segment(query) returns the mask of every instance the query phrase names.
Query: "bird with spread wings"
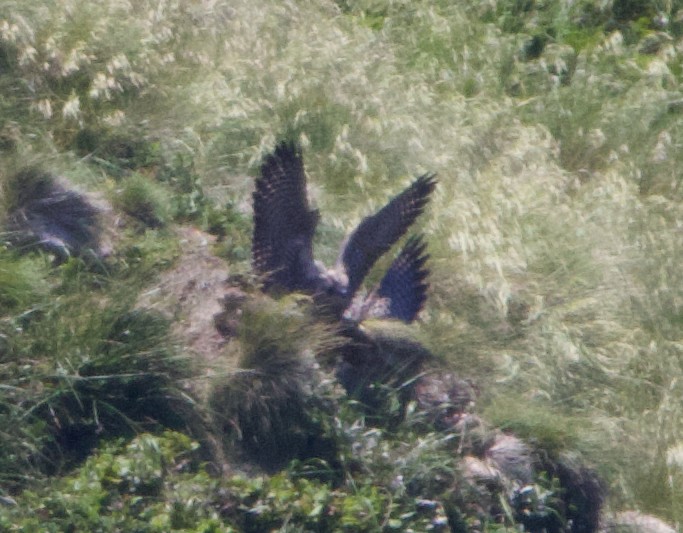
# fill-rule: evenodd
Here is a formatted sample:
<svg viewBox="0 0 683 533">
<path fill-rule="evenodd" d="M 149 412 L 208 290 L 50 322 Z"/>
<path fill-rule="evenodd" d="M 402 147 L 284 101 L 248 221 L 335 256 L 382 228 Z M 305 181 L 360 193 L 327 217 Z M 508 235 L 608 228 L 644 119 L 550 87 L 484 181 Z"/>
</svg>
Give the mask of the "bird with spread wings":
<svg viewBox="0 0 683 533">
<path fill-rule="evenodd" d="M 316 302 L 327 309 L 338 318 L 345 316 L 357 322 L 368 316 L 384 318 L 396 318 L 408 323 L 414 320 L 425 302 L 427 289 L 426 246 L 420 237 L 410 237 L 377 286 L 359 305 L 350 306 L 364 279 L 372 267 L 405 233 L 424 209 L 436 185 L 435 174 L 424 174 L 372 216 L 366 217 L 343 243 L 335 268 L 327 269 L 313 258 L 313 236 L 320 217 L 318 211 L 310 208 L 306 190 L 306 182 L 301 149 L 293 143 L 282 142 L 264 159 L 253 195 L 254 221 L 253 244 L 253 266 L 256 273 L 262 277 L 265 291 L 298 291 L 311 294 Z"/>
</svg>

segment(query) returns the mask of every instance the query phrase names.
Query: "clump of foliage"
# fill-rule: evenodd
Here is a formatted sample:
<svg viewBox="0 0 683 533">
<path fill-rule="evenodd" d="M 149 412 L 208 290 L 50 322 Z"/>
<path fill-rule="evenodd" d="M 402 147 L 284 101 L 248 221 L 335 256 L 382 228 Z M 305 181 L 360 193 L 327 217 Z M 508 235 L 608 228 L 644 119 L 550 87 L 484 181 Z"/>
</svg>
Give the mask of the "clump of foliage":
<svg viewBox="0 0 683 533">
<path fill-rule="evenodd" d="M 129 531 L 158 532 L 173 530 L 200 532 L 232 530 L 254 532 L 289 527 L 320 530 L 348 529 L 361 530 L 406 529 L 426 530 L 437 518 L 438 512 L 411 499 L 393 500 L 391 495 L 372 486 L 360 486 L 339 490 L 314 480 L 301 479 L 285 471 L 272 477 L 258 476 L 251 477 L 235 476 L 222 480 L 210 478 L 197 461 L 197 444 L 181 433 L 167 432 L 159 436 L 142 434 L 126 445 L 120 442 L 108 443 L 72 474 L 51 482 L 45 487 L 24 493 L 20 507 L 0 507 L 0 526 L 7 531 L 48 531 L 117 529 Z"/>
<path fill-rule="evenodd" d="M 166 225 L 172 217 L 171 199 L 167 191 L 160 185 L 141 175 L 133 174 L 121 180 L 120 189 L 117 193 L 114 203 L 121 210 L 151 228 L 157 228 Z"/>
<path fill-rule="evenodd" d="M 19 309 L 26 309 L 41 299 L 47 291 L 48 287 L 45 264 L 41 260 L 29 257 L 18 257 L 3 247 L 0 250 L 0 317 Z"/>
<path fill-rule="evenodd" d="M 197 504 L 191 490 L 200 486 L 199 481 L 208 481 L 206 477 L 187 475 L 194 470 L 193 459 L 197 445 L 184 435 L 170 432 L 158 437 L 147 434 L 141 435 L 126 445 L 119 441 L 109 443 L 91 457 L 73 474 L 57 480 L 40 489 L 24 492 L 21 507 L 0 509 L 0 523 L 5 531 L 53 531 L 115 529 L 153 532 L 192 527 L 192 531 L 214 531 L 218 524 L 215 514 Z M 179 480 L 183 486 L 173 496 L 177 500 L 172 504 L 159 499 L 168 491 L 170 495 Z"/>
<path fill-rule="evenodd" d="M 10 429 L 7 444 L 15 449 L 12 464 L 5 464 L 4 477 L 6 482 L 20 483 L 28 470 L 57 471 L 64 466 L 85 457 L 103 436 L 124 435 L 149 427 L 172 427 L 199 433 L 192 401 L 182 390 L 180 380 L 192 374 L 187 360 L 175 354 L 168 340 L 168 321 L 151 313 L 129 310 L 130 302 L 119 293 L 120 301 L 99 309 L 96 300 L 71 295 L 56 303 L 43 303 L 23 314 L 6 317 L 3 323 L 5 346 L 2 356 L 1 367 L 7 392 L 2 401 L 2 411 Z M 87 301 L 91 310 L 85 314 L 77 311 Z"/>
<path fill-rule="evenodd" d="M 248 259 L 250 253 L 252 229 L 251 222 L 244 214 L 239 212 L 233 202 L 229 201 L 223 206 L 211 207 L 207 213 L 207 231 L 217 236 L 220 242 L 219 249 L 219 254 L 224 256 L 231 261 L 244 261 Z"/>
<path fill-rule="evenodd" d="M 97 165 L 116 176 L 122 175 L 127 171 L 152 167 L 160 163 L 159 144 L 145 140 L 143 131 L 124 131 L 120 128 L 116 129 L 111 127 L 97 129 L 89 127 L 82 127 L 77 133 L 74 140 L 74 148 L 79 156 L 92 159 Z"/>
<path fill-rule="evenodd" d="M 212 205 L 205 193 L 201 179 L 196 170 L 194 158 L 179 152 L 171 155 L 172 159 L 160 168 L 157 177 L 162 183 L 168 183 L 172 188 L 175 194 L 173 198 L 174 210 L 176 220 L 185 222 L 204 218 Z"/>
<path fill-rule="evenodd" d="M 241 307 L 236 341 L 239 345 L 238 369 L 229 375 L 215 379 L 209 402 L 217 426 L 227 442 L 237 443 L 242 451 L 253 460 L 271 470 L 281 468 L 294 458 L 304 459 L 315 458 L 332 463 L 336 460 L 335 444 L 327 432 L 332 429 L 330 420 L 334 413 L 334 397 L 315 360 L 338 343 L 331 327 L 315 322 L 289 298 L 280 303 L 264 297 L 248 303 Z"/>
</svg>

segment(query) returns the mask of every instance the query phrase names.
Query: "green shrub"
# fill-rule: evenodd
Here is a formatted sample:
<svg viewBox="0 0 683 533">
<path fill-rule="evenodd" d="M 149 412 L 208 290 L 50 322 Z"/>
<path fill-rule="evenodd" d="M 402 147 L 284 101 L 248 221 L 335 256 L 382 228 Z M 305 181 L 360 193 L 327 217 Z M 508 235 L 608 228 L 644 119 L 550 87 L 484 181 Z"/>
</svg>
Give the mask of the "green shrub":
<svg viewBox="0 0 683 533">
<path fill-rule="evenodd" d="M 210 396 L 209 403 L 217 427 L 226 441 L 238 444 L 240 449 L 249 457 L 270 470 L 277 470 L 293 459 L 318 458 L 328 462 L 330 468 L 336 468 L 336 444 L 327 430 L 333 426 L 334 406 L 333 395 L 328 391 L 314 357 L 322 355 L 337 343 L 330 327 L 315 323 L 297 304 L 295 299 L 286 299 L 281 304 L 265 296 L 243 304 L 238 331 L 240 356 L 238 360 L 239 368 L 230 375 L 216 378 Z"/>
<path fill-rule="evenodd" d="M 167 190 L 160 185 L 154 183 L 150 178 L 138 174 L 134 174 L 121 180 L 121 187 L 114 200 L 114 204 L 120 209 L 135 219 L 152 228 L 162 227 L 171 221 L 172 216 L 171 197 Z"/>
<path fill-rule="evenodd" d="M 21 495 L 18 508 L 0 508 L 0 526 L 7 531 L 77 531 L 118 530 L 148 532 L 158 532 L 183 528 L 188 531 L 204 532 L 218 531 L 219 521 L 208 506 L 198 506 L 188 489 L 201 487 L 204 497 L 212 485 L 209 479 L 197 473 L 192 461 L 197 446 L 186 435 L 168 432 L 160 436 L 142 434 L 125 446 L 122 442 L 109 443 L 90 458 L 73 474 Z M 188 486 L 174 492 L 174 482 L 186 480 Z M 167 492 L 175 501 L 167 504 L 159 500 Z M 193 472 L 193 476 L 188 477 L 184 472 Z"/>
<path fill-rule="evenodd" d="M 146 140 L 144 130 L 125 131 L 121 128 L 117 129 L 111 128 L 102 128 L 98 129 L 85 127 L 79 130 L 74 139 L 74 147 L 79 156 L 92 159 L 104 170 L 117 177 L 123 176 L 127 171 L 152 167 L 159 164 L 161 158 L 159 144 Z"/>
</svg>

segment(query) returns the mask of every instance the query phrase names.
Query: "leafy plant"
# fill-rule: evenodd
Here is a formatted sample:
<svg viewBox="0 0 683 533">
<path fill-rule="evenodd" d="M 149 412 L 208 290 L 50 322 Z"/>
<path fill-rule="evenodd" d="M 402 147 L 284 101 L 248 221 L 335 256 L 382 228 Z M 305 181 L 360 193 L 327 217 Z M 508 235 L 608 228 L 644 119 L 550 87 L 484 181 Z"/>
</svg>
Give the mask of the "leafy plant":
<svg viewBox="0 0 683 533">
<path fill-rule="evenodd" d="M 172 211 L 170 194 L 160 185 L 156 184 L 150 179 L 138 174 L 134 174 L 121 180 L 121 189 L 115 198 L 115 204 L 124 212 L 152 228 L 162 227 L 168 223 L 172 217 Z"/>
</svg>

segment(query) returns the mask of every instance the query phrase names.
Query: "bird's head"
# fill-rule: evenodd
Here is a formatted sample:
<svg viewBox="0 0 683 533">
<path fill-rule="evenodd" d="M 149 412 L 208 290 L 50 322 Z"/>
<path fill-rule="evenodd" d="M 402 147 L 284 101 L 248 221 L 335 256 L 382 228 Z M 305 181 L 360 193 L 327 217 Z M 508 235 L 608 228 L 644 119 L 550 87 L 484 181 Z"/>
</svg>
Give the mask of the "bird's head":
<svg viewBox="0 0 683 533">
<path fill-rule="evenodd" d="M 318 286 L 314 297 L 318 304 L 337 317 L 341 317 L 344 311 L 349 305 L 352 296 L 349 292 L 348 281 L 346 274 L 335 269 L 331 269 L 327 270 L 321 269 Z"/>
</svg>

